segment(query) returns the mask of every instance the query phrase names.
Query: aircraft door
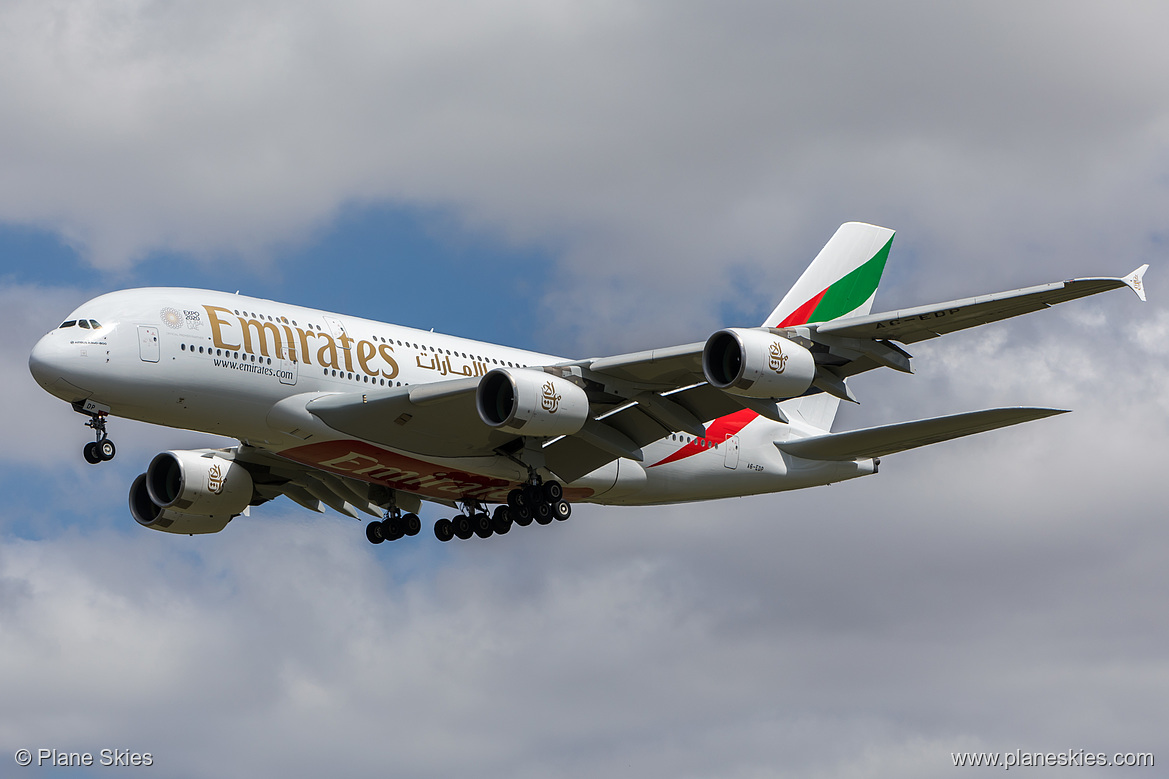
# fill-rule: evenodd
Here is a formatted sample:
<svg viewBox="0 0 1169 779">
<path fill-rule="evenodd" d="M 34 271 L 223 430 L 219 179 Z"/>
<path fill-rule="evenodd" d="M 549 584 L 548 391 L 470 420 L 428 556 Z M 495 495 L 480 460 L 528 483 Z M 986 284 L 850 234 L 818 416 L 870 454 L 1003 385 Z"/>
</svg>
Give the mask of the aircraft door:
<svg viewBox="0 0 1169 779">
<path fill-rule="evenodd" d="M 280 359 L 277 362 L 279 379 L 282 384 L 293 385 L 297 384 L 298 372 L 298 363 L 296 360 Z"/>
<path fill-rule="evenodd" d="M 140 357 L 142 361 L 158 363 L 160 359 L 160 351 L 159 332 L 157 327 L 151 326 L 137 326 L 138 334 Z"/>
<path fill-rule="evenodd" d="M 739 461 L 740 449 L 740 444 L 738 436 L 728 436 L 723 444 L 725 453 L 724 458 L 724 467 L 728 469 L 737 469 Z"/>
<path fill-rule="evenodd" d="M 333 337 L 338 339 L 343 335 L 347 335 L 344 324 L 338 319 L 328 316 L 324 316 L 323 318 Z"/>
</svg>

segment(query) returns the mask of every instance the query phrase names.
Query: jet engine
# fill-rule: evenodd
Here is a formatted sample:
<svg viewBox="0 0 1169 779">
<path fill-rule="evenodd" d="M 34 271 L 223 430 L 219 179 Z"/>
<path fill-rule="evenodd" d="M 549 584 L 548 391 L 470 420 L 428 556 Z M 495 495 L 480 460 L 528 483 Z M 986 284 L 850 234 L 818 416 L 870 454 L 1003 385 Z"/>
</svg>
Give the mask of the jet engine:
<svg viewBox="0 0 1169 779">
<path fill-rule="evenodd" d="M 135 520 L 146 527 L 167 532 L 186 534 L 213 533 L 223 529 L 231 519 L 244 511 L 251 502 L 254 487 L 249 472 L 241 466 L 205 451 L 168 451 L 155 456 L 145 474 L 139 476 L 132 485 L 129 496 L 130 511 Z"/>
<path fill-rule="evenodd" d="M 727 328 L 714 333 L 707 341 L 702 354 L 703 371 L 708 382 L 713 386 L 732 394 L 755 398 L 791 398 L 800 396 L 809 389 L 815 376 L 816 367 L 812 353 L 805 347 L 765 329 Z"/>
<path fill-rule="evenodd" d="M 589 403 L 585 390 L 565 379 L 537 370 L 500 368 L 488 372 L 479 383 L 476 393 L 476 404 L 479 415 L 485 424 L 507 432 L 528 436 L 556 436 L 577 433 L 589 418 Z"/>
</svg>

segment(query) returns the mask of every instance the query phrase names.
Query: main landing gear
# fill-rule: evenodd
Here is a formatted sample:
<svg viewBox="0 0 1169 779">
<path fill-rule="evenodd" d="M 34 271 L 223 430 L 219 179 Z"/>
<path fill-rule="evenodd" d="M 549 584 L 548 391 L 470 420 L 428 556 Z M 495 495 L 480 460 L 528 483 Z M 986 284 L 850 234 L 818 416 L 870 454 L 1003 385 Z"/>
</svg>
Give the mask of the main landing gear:
<svg viewBox="0 0 1169 779">
<path fill-rule="evenodd" d="M 452 518 L 440 518 L 433 527 L 437 539 L 444 542 L 457 538 L 467 540 L 474 536 L 485 539 L 493 535 L 503 535 L 509 532 L 513 524 L 525 527 L 534 522 L 545 526 L 554 520 L 567 520 L 571 514 L 571 505 L 563 498 L 564 492 L 562 485 L 557 481 L 538 482 L 513 490 L 508 495 L 508 504 L 498 506 L 489 514 L 483 503 L 473 499 L 463 501 L 463 513 Z M 420 531 L 421 523 L 417 515 L 410 513 L 402 515 L 396 507 L 391 506 L 387 510 L 385 520 L 370 522 L 366 527 L 367 539 L 374 544 L 397 540 L 405 536 L 414 536 Z"/>
<path fill-rule="evenodd" d="M 387 540 L 394 541 L 405 536 L 413 536 L 419 533 L 421 529 L 421 522 L 418 516 L 412 513 L 402 514 L 398 508 L 394 507 L 387 510 L 385 519 L 371 522 L 366 527 L 367 539 L 374 544 L 379 544 Z"/>
<path fill-rule="evenodd" d="M 83 455 L 86 461 L 91 464 L 96 464 L 113 459 L 116 453 L 116 448 L 113 442 L 108 437 L 106 429 L 106 412 L 86 412 L 91 418 L 84 424 L 95 431 L 96 440 L 85 445 L 83 449 Z"/>
<path fill-rule="evenodd" d="M 508 504 L 497 506 L 490 516 L 478 501 L 469 501 L 464 504 L 469 513 L 449 519 L 440 519 L 435 523 L 434 532 L 438 540 L 445 542 L 455 537 L 465 540 L 475 535 L 481 538 L 506 534 L 513 524 L 525 527 L 531 524 L 533 520 L 542 525 L 550 524 L 553 519 L 566 520 L 571 514 L 571 506 L 563 497 L 563 487 L 558 481 L 542 482 L 511 490 L 508 495 Z"/>
</svg>

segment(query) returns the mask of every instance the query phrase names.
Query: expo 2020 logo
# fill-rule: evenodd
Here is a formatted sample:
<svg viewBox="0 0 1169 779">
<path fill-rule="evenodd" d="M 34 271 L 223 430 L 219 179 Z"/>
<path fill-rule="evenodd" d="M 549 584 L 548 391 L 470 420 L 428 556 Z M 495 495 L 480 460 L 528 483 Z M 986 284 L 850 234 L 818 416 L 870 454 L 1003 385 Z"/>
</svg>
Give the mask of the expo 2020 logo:
<svg viewBox="0 0 1169 779">
<path fill-rule="evenodd" d="M 183 326 L 184 320 L 181 312 L 174 308 L 167 307 L 162 309 L 160 313 L 163 323 L 171 329 L 179 329 Z"/>
</svg>

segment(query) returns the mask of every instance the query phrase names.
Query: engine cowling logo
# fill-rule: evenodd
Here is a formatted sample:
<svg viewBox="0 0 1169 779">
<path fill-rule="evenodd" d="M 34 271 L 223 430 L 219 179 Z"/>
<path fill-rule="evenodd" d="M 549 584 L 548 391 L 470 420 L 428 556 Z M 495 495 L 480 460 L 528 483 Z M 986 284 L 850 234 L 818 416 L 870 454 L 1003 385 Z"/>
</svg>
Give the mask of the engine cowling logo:
<svg viewBox="0 0 1169 779">
<path fill-rule="evenodd" d="M 217 495 L 222 493 L 224 487 L 225 481 L 222 467 L 218 463 L 214 463 L 211 467 L 208 473 L 208 488 L 211 493 Z"/>
<path fill-rule="evenodd" d="M 785 370 L 788 356 L 783 353 L 781 345 L 778 341 L 773 341 L 769 347 L 769 366 L 771 370 L 778 374 L 782 374 Z"/>
<path fill-rule="evenodd" d="M 556 393 L 555 388 L 552 382 L 548 381 L 542 387 L 542 408 L 551 414 L 556 413 L 562 396 Z"/>
</svg>

